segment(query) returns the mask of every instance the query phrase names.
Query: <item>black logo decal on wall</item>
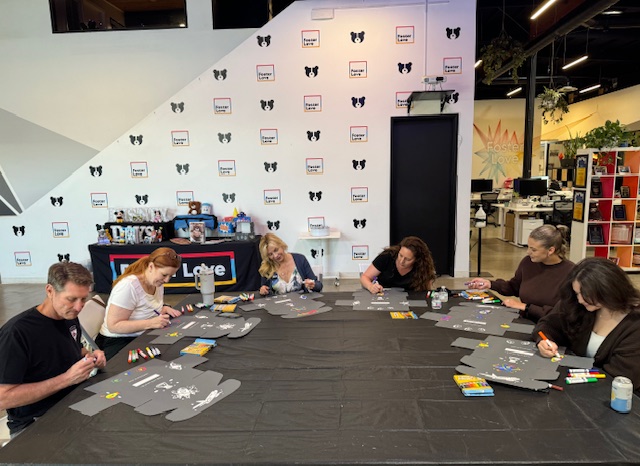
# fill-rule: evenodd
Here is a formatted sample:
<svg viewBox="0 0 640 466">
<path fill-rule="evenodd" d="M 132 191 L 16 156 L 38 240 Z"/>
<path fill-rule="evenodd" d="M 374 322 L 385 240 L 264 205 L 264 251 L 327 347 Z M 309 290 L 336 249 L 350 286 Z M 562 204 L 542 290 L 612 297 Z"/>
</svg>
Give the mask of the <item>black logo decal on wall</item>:
<svg viewBox="0 0 640 466">
<path fill-rule="evenodd" d="M 231 193 L 229 194 L 223 193 L 222 196 L 224 202 L 227 203 L 231 203 L 235 202 L 236 195 L 234 194 L 236 193 Z"/>
<path fill-rule="evenodd" d="M 184 110 L 184 102 L 176 103 L 172 102 L 171 105 L 172 111 L 175 113 L 182 113 Z"/>
<path fill-rule="evenodd" d="M 147 205 L 148 203 L 148 195 L 146 194 L 144 195 L 135 195 L 136 201 L 139 205 Z"/>
<path fill-rule="evenodd" d="M 181 175 L 185 175 L 188 174 L 189 170 L 189 165 L 188 163 L 186 164 L 176 164 L 176 168 L 177 172 Z"/>
<path fill-rule="evenodd" d="M 59 253 L 57 254 L 59 262 L 69 262 L 70 260 L 70 254 L 67 254 L 69 253 L 63 255 Z"/>
<path fill-rule="evenodd" d="M 365 169 L 366 159 L 364 159 L 359 161 L 357 160 L 352 160 L 352 162 L 354 170 L 363 170 Z"/>
<path fill-rule="evenodd" d="M 56 207 L 58 207 L 62 206 L 63 202 L 63 197 L 50 197 L 51 204 Z"/>
<path fill-rule="evenodd" d="M 272 173 L 276 171 L 277 169 L 277 162 L 270 163 L 268 162 L 264 162 L 264 165 L 265 171 Z"/>
<path fill-rule="evenodd" d="M 139 136 L 132 135 L 128 136 L 130 137 L 131 144 L 136 145 L 142 145 L 143 135 L 137 135 Z"/>
<path fill-rule="evenodd" d="M 305 72 L 306 76 L 312 78 L 317 77 L 319 69 L 319 68 L 320 67 L 316 66 L 311 67 L 305 66 Z"/>
<path fill-rule="evenodd" d="M 99 231 L 105 229 L 104 226 L 105 225 L 97 224 L 96 225 L 96 231 Z"/>
<path fill-rule="evenodd" d="M 218 138 L 220 143 L 226 144 L 230 142 L 232 134 L 230 133 L 222 134 L 224 133 L 218 133 Z"/>
<path fill-rule="evenodd" d="M 455 27 L 457 28 L 446 28 L 446 35 L 448 39 L 454 40 L 460 37 L 461 29 L 460 27 Z"/>
<path fill-rule="evenodd" d="M 355 108 L 362 108 L 365 104 L 365 96 L 363 96 L 359 98 L 355 97 L 351 97 L 352 105 Z"/>
<path fill-rule="evenodd" d="M 266 35 L 268 36 L 257 36 L 257 42 L 260 47 L 266 47 L 270 46 L 271 42 L 271 35 Z"/>
<path fill-rule="evenodd" d="M 322 197 L 322 191 L 315 192 L 309 191 L 309 197 L 311 201 L 320 201 Z"/>
<path fill-rule="evenodd" d="M 260 100 L 260 103 L 262 110 L 267 111 L 271 111 L 274 107 L 274 100 L 270 100 L 266 101 L 264 100 Z"/>
<path fill-rule="evenodd" d="M 314 250 L 316 249 L 311 249 L 310 252 L 312 258 L 320 257 L 324 256 L 324 249 Z"/>
<path fill-rule="evenodd" d="M 353 219 L 354 227 L 357 229 L 362 229 L 366 227 L 366 219 L 359 220 L 357 219 Z"/>
<path fill-rule="evenodd" d="M 13 231 L 15 236 L 24 236 L 25 234 L 25 226 L 13 226 Z"/>
<path fill-rule="evenodd" d="M 450 95 L 445 98 L 445 102 L 452 105 L 457 103 L 459 99 L 459 94 L 458 92 L 454 92 L 454 93 Z"/>
<path fill-rule="evenodd" d="M 214 68 L 213 72 L 214 78 L 219 81 L 222 81 L 226 79 L 227 75 L 227 70 L 225 69 L 219 70 L 215 70 Z"/>
<path fill-rule="evenodd" d="M 351 41 L 354 43 L 362 43 L 364 40 L 365 33 L 364 31 L 358 32 L 360 33 L 352 32 L 350 33 L 351 37 Z"/>
<path fill-rule="evenodd" d="M 267 226 L 269 230 L 273 231 L 277 231 L 280 227 L 280 222 L 279 220 L 273 221 L 274 222 L 268 220 L 267 222 Z"/>
<path fill-rule="evenodd" d="M 399 62 L 398 65 L 398 69 L 401 74 L 407 74 L 411 72 L 412 66 L 412 62 L 409 62 L 405 64 Z"/>
<path fill-rule="evenodd" d="M 307 137 L 309 141 L 314 142 L 318 141 L 320 138 L 320 130 L 316 130 L 318 131 L 307 131 Z"/>
<path fill-rule="evenodd" d="M 90 166 L 89 167 L 91 176 L 98 177 L 102 176 L 102 165 L 96 167 Z"/>
</svg>

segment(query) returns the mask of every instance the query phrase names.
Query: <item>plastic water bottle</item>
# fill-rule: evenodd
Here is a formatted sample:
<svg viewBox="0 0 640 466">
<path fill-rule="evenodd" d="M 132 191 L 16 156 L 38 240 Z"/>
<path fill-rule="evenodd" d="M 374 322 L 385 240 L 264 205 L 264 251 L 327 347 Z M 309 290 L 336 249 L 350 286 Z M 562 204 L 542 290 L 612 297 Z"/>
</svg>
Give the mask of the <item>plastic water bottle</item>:
<svg viewBox="0 0 640 466">
<path fill-rule="evenodd" d="M 442 304 L 440 296 L 440 294 L 437 290 L 432 293 L 431 306 L 433 310 L 440 309 L 442 308 Z"/>
<path fill-rule="evenodd" d="M 443 303 L 448 302 L 448 293 L 445 287 L 443 285 L 440 289 L 440 301 Z"/>
</svg>

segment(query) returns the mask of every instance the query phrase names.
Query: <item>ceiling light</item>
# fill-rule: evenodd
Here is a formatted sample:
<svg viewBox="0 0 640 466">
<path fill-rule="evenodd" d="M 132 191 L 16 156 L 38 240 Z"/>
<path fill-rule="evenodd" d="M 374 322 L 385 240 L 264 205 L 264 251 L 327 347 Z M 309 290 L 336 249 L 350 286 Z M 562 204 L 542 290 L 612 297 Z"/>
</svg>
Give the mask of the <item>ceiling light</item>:
<svg viewBox="0 0 640 466">
<path fill-rule="evenodd" d="M 514 89 L 506 94 L 509 98 L 510 97 L 522 91 L 522 87 L 517 87 L 519 88 Z"/>
<path fill-rule="evenodd" d="M 583 89 L 579 91 L 580 94 L 584 93 L 597 89 L 601 87 L 601 84 L 597 84 Z"/>
<path fill-rule="evenodd" d="M 529 18 L 532 20 L 536 19 L 539 16 L 553 4 L 556 0 L 547 0 L 547 2 L 540 7 L 537 12 L 536 12 Z"/>
<path fill-rule="evenodd" d="M 562 69 L 565 70 L 571 67 L 588 59 L 588 55 L 583 55 L 583 56 L 563 66 Z"/>
<path fill-rule="evenodd" d="M 618 10 L 609 10 L 602 13 L 604 15 L 618 15 L 622 14 L 622 11 Z"/>
<path fill-rule="evenodd" d="M 476 61 L 474 65 L 474 68 L 478 68 L 482 62 L 482 59 L 480 59 Z"/>
</svg>

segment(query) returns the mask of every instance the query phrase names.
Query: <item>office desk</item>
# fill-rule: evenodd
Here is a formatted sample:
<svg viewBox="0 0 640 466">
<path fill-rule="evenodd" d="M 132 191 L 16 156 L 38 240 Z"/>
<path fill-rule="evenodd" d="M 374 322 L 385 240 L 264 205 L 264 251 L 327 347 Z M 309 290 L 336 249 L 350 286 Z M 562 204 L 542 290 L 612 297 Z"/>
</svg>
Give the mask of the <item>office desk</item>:
<svg viewBox="0 0 640 466">
<path fill-rule="evenodd" d="M 481 201 L 481 193 L 471 193 L 470 201 L 472 205 L 475 204 L 479 204 Z M 501 202 L 506 202 L 511 200 L 512 198 L 512 193 L 510 192 L 506 194 L 500 193 L 497 200 Z"/>
<path fill-rule="evenodd" d="M 386 311 L 357 311 L 335 306 L 332 311 L 301 319 L 282 319 L 260 310 L 242 314 L 263 320 L 247 337 L 233 340 L 218 338 L 218 347 L 208 353 L 209 361 L 196 368 L 214 370 L 243 383 L 236 392 L 186 422 L 169 422 L 161 415 L 150 417 L 137 414 L 129 407 L 118 404 L 90 418 L 67 407 L 92 395 L 81 386 L 0 451 L 0 463 L 172 463 L 244 465 L 445 464 L 631 464 L 640 462 L 640 399 L 634 396 L 632 413 L 621 414 L 609 409 L 611 378 L 591 384 L 565 386 L 565 392 L 540 393 L 494 384 L 495 397 L 465 398 L 451 379 L 462 356 L 471 351 L 449 346 L 458 337 L 482 339 L 483 335 L 435 327 L 435 322 L 424 320 L 392 320 Z M 153 337 L 144 334 L 108 363 L 107 373 L 96 376 L 101 380 L 132 367 L 125 360 L 128 349 L 146 346 Z M 164 350 L 162 360 L 172 360 L 191 339 L 184 339 Z M 351 293 L 327 293 L 321 300 L 332 306 L 336 299 L 351 299 Z M 198 295 L 188 297 L 196 303 Z"/>
<path fill-rule="evenodd" d="M 492 204 L 493 207 L 497 207 L 499 210 L 499 221 L 501 225 L 501 239 L 504 241 L 508 241 L 505 234 L 506 227 L 505 224 L 505 216 L 507 212 L 512 212 L 515 214 L 514 233 L 514 241 L 511 243 L 520 247 L 527 245 L 519 243 L 518 239 L 520 238 L 520 224 L 519 220 L 525 215 L 543 213 L 550 213 L 553 211 L 553 207 L 535 207 L 535 205 L 528 206 L 499 204 Z"/>
<path fill-rule="evenodd" d="M 209 267 L 216 266 L 216 291 L 231 291 L 258 290 L 260 286 L 260 277 L 258 273 L 261 261 L 258 249 L 260 236 L 253 240 L 241 241 L 227 241 L 216 244 L 194 244 L 180 245 L 170 242 L 147 244 L 121 245 L 89 245 L 96 291 L 100 293 L 110 293 L 112 281 L 123 272 L 124 268 L 139 258 L 162 246 L 169 247 L 182 256 L 182 264 L 176 275 L 165 286 L 165 293 L 195 293 L 194 274 L 203 262 Z"/>
</svg>

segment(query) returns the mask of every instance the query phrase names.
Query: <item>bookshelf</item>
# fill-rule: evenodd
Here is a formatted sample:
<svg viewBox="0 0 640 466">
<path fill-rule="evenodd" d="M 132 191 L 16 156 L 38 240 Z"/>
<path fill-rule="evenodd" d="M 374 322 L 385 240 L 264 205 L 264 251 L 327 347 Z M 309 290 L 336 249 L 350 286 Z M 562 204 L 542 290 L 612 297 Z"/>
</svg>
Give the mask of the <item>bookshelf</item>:
<svg viewBox="0 0 640 466">
<path fill-rule="evenodd" d="M 578 158 L 586 156 L 586 166 L 582 172 L 577 166 L 574 188 L 574 207 L 571 238 L 570 259 L 574 262 L 593 256 L 609 258 L 626 271 L 640 271 L 640 198 L 638 193 L 640 176 L 640 146 L 601 151 L 590 149 L 578 151 Z M 584 187 L 580 187 L 579 176 L 584 175 Z"/>
</svg>

